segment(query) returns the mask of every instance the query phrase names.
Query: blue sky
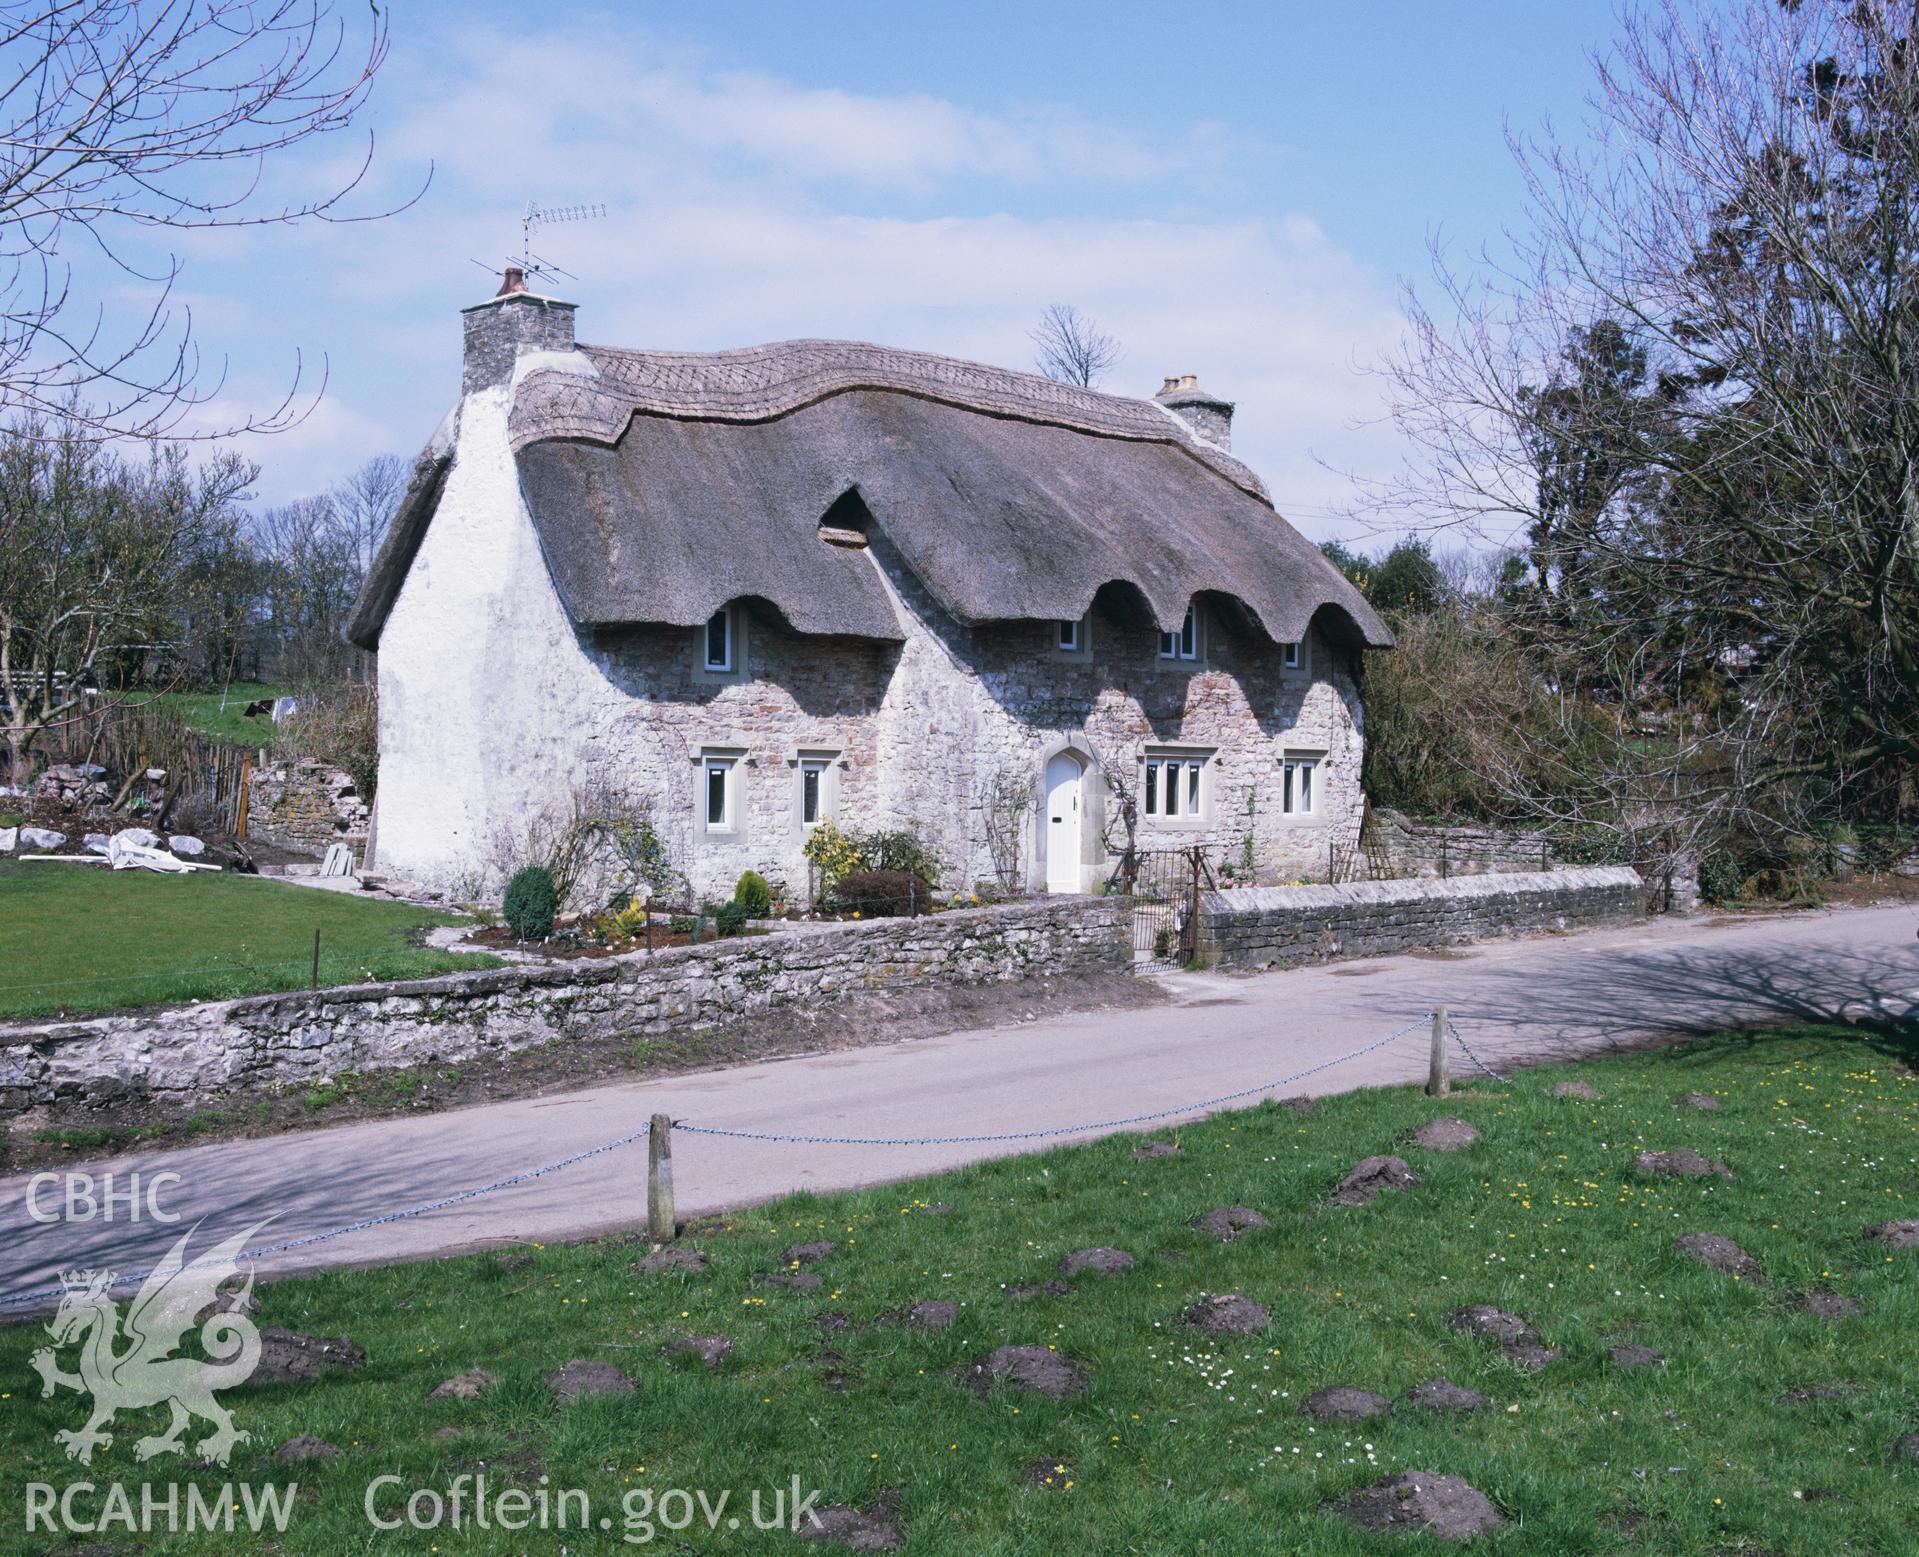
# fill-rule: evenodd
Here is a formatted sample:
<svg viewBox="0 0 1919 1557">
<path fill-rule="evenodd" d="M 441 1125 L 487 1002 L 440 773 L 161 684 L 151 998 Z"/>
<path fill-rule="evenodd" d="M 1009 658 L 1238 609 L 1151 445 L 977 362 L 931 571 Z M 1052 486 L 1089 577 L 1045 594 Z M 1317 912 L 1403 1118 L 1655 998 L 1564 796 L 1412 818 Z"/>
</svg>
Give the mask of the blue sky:
<svg viewBox="0 0 1919 1557">
<path fill-rule="evenodd" d="M 591 7 L 395 1 L 391 56 L 364 123 L 378 138 L 366 208 L 432 181 L 414 206 L 381 222 L 197 236 L 180 248 L 202 349 L 229 367 L 210 419 L 277 399 L 298 360 L 327 363 L 327 393 L 298 429 L 253 444 L 264 502 L 319 489 L 372 452 L 414 453 L 458 393 L 458 309 L 493 290 L 472 258 L 497 259 L 516 247 L 523 203 L 605 202 L 606 220 L 552 229 L 537 247 L 578 276 L 558 289 L 578 304 L 581 338 L 622 345 L 713 348 L 808 335 L 849 336 L 1030 367 L 1029 327 L 1048 302 L 1073 302 L 1125 343 L 1127 355 L 1104 388 L 1149 394 L 1166 374 L 1189 371 L 1240 405 L 1235 442 L 1308 534 L 1329 535 L 1348 483 L 1319 462 L 1380 472 L 1398 456 L 1380 415 L 1379 384 L 1358 370 L 1396 336 L 1398 279 L 1423 276 L 1429 232 L 1474 246 L 1520 215 L 1503 127 L 1579 117 L 1589 52 L 1613 31 L 1611 7 L 1592 0 L 1440 6 L 1389 0 L 1345 5 L 1125 3 L 716 3 Z M 306 150 L 282 178 L 317 184 L 357 159 L 361 146 L 340 138 Z"/>
</svg>

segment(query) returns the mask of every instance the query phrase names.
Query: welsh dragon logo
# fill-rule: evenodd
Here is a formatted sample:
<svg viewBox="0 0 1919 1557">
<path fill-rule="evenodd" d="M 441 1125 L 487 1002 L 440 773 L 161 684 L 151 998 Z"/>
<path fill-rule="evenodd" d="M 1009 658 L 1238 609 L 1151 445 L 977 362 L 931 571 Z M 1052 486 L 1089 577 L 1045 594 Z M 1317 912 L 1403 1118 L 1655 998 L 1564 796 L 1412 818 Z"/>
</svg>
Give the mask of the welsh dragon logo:
<svg viewBox="0 0 1919 1557">
<path fill-rule="evenodd" d="M 42 1398 L 51 1397 L 59 1385 L 93 1397 L 93 1410 L 85 1427 L 56 1433 L 69 1458 L 90 1465 L 95 1450 L 109 1447 L 113 1438 L 105 1429 L 117 1411 L 168 1404 L 172 1417 L 165 1433 L 138 1439 L 133 1453 L 142 1462 L 166 1452 L 185 1453 L 182 1437 L 196 1416 L 212 1424 L 214 1431 L 195 1446 L 197 1453 L 225 1467 L 234 1447 L 249 1440 L 214 1397 L 217 1392 L 244 1384 L 260 1362 L 260 1333 L 244 1311 L 253 1283 L 250 1269 L 239 1292 L 222 1301 L 220 1284 L 240 1273 L 239 1256 L 247 1240 L 267 1224 L 263 1221 L 188 1262 L 185 1251 L 198 1225 L 184 1233 L 140 1287 L 122 1320 L 119 1304 L 109 1295 L 116 1278 L 111 1271 L 73 1271 L 62 1274 L 63 1297 L 48 1330 L 54 1345 L 38 1349 L 30 1360 L 43 1381 Z M 172 1355 L 197 1323 L 207 1360 Z M 76 1341 L 80 1346 L 77 1375 L 60 1370 L 55 1351 Z"/>
</svg>

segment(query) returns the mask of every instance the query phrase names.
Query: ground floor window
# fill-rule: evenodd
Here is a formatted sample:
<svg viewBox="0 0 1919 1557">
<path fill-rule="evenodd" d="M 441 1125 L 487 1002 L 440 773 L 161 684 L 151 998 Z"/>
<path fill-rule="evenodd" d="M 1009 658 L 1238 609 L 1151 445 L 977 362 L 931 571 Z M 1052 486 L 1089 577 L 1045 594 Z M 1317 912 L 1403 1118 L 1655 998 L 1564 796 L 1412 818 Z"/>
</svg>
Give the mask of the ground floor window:
<svg viewBox="0 0 1919 1557">
<path fill-rule="evenodd" d="M 1289 755 L 1284 759 L 1282 776 L 1281 809 L 1283 814 L 1299 816 L 1316 814 L 1317 805 L 1316 784 L 1320 759 L 1318 757 Z"/>
<path fill-rule="evenodd" d="M 793 812 L 802 833 L 808 832 L 837 816 L 839 789 L 837 769 L 842 765 L 842 751 L 821 747 L 800 747 L 791 751 L 786 760 L 793 773 Z"/>
<path fill-rule="evenodd" d="M 738 759 L 731 757 L 707 757 L 704 762 L 704 820 L 707 831 L 731 831 L 735 827 Z"/>
<path fill-rule="evenodd" d="M 801 819 L 804 826 L 810 828 L 817 826 L 824 818 L 824 788 L 828 763 L 823 759 L 805 759 L 800 763 L 801 783 Z"/>
<path fill-rule="evenodd" d="M 1146 816 L 1158 818 L 1200 817 L 1202 806 L 1204 757 L 1151 755 L 1146 760 L 1144 776 L 1143 811 Z"/>
</svg>

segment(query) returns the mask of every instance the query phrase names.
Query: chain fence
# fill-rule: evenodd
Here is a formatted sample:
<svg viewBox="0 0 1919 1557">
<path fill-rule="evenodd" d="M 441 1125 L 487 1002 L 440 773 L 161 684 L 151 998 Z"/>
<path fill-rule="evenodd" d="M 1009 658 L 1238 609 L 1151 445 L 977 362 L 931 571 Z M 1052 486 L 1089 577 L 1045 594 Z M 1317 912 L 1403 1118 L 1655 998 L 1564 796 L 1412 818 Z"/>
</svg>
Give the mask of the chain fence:
<svg viewBox="0 0 1919 1557">
<path fill-rule="evenodd" d="M 1509 1079 L 1495 1070 L 1470 1046 L 1459 1032 L 1449 1016 L 1446 1023 L 1448 1034 L 1461 1050 L 1480 1070 L 1493 1079 L 1503 1084 L 1510 1084 Z"/>
<path fill-rule="evenodd" d="M 1118 1130 L 1201 1113 L 1251 1097 L 1266 1095 L 1383 1049 L 1427 1027 L 1429 1018 L 1422 1018 L 1378 1040 L 1269 1081 L 1173 1107 L 1096 1121 L 1018 1131 L 916 1136 L 846 1136 L 739 1129 L 674 1120 L 672 1131 L 693 1135 L 784 1144 L 873 1147 L 973 1146 L 1054 1139 Z M 243 1252 L 237 1259 L 247 1263 L 444 1210 L 545 1177 L 649 1138 L 651 1124 L 549 1164 L 413 1207 L 370 1217 L 324 1232 L 294 1238 Z M 65 1287 L 51 1287 L 0 1296 L 0 1310 L 63 1296 Z M 1503 1083 L 1508 1082 L 1468 1045 L 1449 1016 L 1444 1023 L 1453 1042 L 1486 1074 Z M 152 1270 L 116 1274 L 108 1286 L 122 1286 L 146 1280 Z"/>
</svg>

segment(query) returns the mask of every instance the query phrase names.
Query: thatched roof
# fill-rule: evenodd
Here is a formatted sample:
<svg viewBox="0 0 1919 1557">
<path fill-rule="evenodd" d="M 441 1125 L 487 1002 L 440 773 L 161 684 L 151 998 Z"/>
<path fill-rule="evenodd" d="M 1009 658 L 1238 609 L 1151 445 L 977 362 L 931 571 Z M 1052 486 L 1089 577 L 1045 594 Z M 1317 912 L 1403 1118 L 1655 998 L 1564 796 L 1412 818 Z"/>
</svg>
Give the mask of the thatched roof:
<svg viewBox="0 0 1919 1557">
<path fill-rule="evenodd" d="M 519 384 L 509 425 L 526 498 L 560 592 L 577 621 L 592 627 L 644 622 L 694 627 L 731 599 L 760 598 L 800 631 L 896 640 L 904 634 L 870 552 L 825 543 L 821 517 L 861 510 L 927 589 L 964 623 L 1079 617 L 1106 583 L 1134 585 L 1163 629 L 1176 629 L 1192 599 L 1209 592 L 1236 598 L 1276 642 L 1300 639 L 1317 611 L 1330 607 L 1337 634 L 1380 647 L 1393 639 L 1351 585 L 1272 509 L 1256 476 L 1159 406 L 995 368 L 852 343 L 801 342 L 705 355 L 581 348 L 592 375 L 537 368 Z M 377 588 L 380 571 L 410 560 L 412 549 L 390 538 L 351 629 L 355 642 L 373 641 L 399 581 Z"/>
</svg>

